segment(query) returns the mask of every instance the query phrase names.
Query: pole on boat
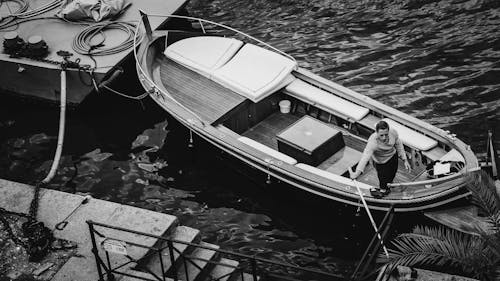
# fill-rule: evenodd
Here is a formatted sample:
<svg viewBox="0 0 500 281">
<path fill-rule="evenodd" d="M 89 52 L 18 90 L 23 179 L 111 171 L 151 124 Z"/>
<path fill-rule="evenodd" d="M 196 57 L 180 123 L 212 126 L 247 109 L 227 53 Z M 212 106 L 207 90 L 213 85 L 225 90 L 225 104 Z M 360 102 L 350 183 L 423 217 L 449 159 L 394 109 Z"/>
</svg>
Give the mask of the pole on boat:
<svg viewBox="0 0 500 281">
<path fill-rule="evenodd" d="M 495 152 L 493 144 L 493 134 L 491 130 L 488 130 L 487 150 L 486 155 L 487 153 L 487 158 L 490 157 L 492 170 L 492 175 L 495 180 L 498 176 L 498 172 L 497 169 Z"/>
<path fill-rule="evenodd" d="M 146 35 L 151 42 L 152 38 L 152 29 L 150 24 L 149 19 L 146 13 L 139 9 L 139 14 L 140 12 L 141 19 L 143 22 L 146 33 Z"/>
<path fill-rule="evenodd" d="M 389 258 L 389 256 L 388 251 L 383 242 L 382 238 L 373 218 L 369 208 L 365 200 L 357 181 L 354 179 L 352 179 L 352 180 L 354 184 L 357 189 L 359 195 L 370 220 L 373 227 L 376 233 L 382 247 L 387 258 Z M 349 169 L 352 174 L 352 170 L 350 167 Z"/>
</svg>

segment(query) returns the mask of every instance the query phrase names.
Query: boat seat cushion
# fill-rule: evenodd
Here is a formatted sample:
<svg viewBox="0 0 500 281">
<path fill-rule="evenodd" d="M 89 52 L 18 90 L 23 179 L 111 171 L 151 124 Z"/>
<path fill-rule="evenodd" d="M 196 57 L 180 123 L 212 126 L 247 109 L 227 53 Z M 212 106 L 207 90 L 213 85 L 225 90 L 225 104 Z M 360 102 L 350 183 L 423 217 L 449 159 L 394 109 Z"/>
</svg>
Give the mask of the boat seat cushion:
<svg viewBox="0 0 500 281">
<path fill-rule="evenodd" d="M 317 175 L 331 180 L 337 182 L 351 186 L 355 186 L 354 182 L 351 179 L 335 174 L 329 172 L 309 165 L 301 163 L 299 163 L 295 165 L 295 166 L 302 169 Z M 358 181 L 358 186 L 362 189 L 368 189 L 368 190 L 373 187 L 369 185 Z"/>
<path fill-rule="evenodd" d="M 297 163 L 296 159 L 293 158 L 285 154 L 275 150 L 258 142 L 246 137 L 239 137 L 238 140 L 252 147 L 273 157 L 291 165 L 295 165 Z"/>
<path fill-rule="evenodd" d="M 178 41 L 172 44 L 165 49 L 164 54 L 169 58 L 184 66 L 185 66 L 207 77 L 209 77 L 214 70 L 220 67 L 229 61 L 242 46 L 243 42 L 237 39 L 213 36 L 201 36 L 197 37 L 192 37 Z"/>
<path fill-rule="evenodd" d="M 290 73 L 297 67 L 297 63 L 289 58 L 275 52 L 247 43 L 242 47 L 232 59 L 223 66 L 215 70 L 211 79 L 249 99 L 254 102 L 258 102 L 272 93 L 284 87 L 295 79 Z"/>
<path fill-rule="evenodd" d="M 403 143 L 403 144 L 421 151 L 425 151 L 434 148 L 438 143 L 437 141 L 416 131 L 409 128 L 397 122 L 387 118 L 381 119 L 387 122 L 391 128 L 395 129 L 398 133 L 399 137 Z"/>
<path fill-rule="evenodd" d="M 285 91 L 289 94 L 307 103 L 309 103 L 321 109 L 344 118 L 352 122 L 359 121 L 369 113 L 369 109 L 363 107 L 321 89 L 299 79 L 296 79 L 286 87 Z"/>
<path fill-rule="evenodd" d="M 455 149 L 452 149 L 444 155 L 438 160 L 443 161 L 455 161 L 464 162 L 465 164 L 465 160 L 463 156 L 460 152 Z"/>
</svg>

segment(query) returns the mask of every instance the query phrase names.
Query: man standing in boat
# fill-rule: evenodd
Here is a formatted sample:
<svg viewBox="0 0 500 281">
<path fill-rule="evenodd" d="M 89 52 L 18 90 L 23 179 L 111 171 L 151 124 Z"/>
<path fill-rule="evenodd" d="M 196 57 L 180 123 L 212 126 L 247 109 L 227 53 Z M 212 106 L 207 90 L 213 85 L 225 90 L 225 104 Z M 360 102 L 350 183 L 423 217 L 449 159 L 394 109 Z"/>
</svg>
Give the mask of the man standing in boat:
<svg viewBox="0 0 500 281">
<path fill-rule="evenodd" d="M 411 170 L 411 167 L 407 159 L 403 145 L 398 135 L 397 131 L 389 127 L 388 123 L 384 121 L 379 121 L 376 125 L 376 130 L 369 138 L 360 161 L 357 166 L 355 172 L 349 169 L 351 179 L 356 179 L 364 170 L 370 158 L 372 159 L 377 172 L 377 174 L 379 181 L 379 189 L 370 190 L 373 196 L 380 197 L 391 193 L 387 183 L 392 183 L 395 177 L 398 167 L 398 155 L 402 158 L 406 169 Z"/>
</svg>

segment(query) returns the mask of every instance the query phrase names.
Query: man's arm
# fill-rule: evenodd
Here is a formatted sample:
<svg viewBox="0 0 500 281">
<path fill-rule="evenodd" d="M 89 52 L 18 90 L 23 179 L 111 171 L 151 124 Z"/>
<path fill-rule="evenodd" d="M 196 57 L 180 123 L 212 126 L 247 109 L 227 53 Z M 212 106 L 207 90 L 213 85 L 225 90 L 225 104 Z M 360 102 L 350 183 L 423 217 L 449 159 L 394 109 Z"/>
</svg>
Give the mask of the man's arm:
<svg viewBox="0 0 500 281">
<path fill-rule="evenodd" d="M 350 175 L 351 178 L 354 179 L 358 177 L 364 170 L 373 153 L 373 147 L 370 142 L 368 142 L 365 148 L 362 156 L 356 168 L 356 171 L 351 174 Z"/>
<path fill-rule="evenodd" d="M 397 152 L 400 158 L 403 159 L 405 167 L 407 170 L 411 170 L 411 167 L 406 156 L 406 152 L 405 151 L 404 146 L 397 132 L 395 130 L 395 143 Z"/>
</svg>

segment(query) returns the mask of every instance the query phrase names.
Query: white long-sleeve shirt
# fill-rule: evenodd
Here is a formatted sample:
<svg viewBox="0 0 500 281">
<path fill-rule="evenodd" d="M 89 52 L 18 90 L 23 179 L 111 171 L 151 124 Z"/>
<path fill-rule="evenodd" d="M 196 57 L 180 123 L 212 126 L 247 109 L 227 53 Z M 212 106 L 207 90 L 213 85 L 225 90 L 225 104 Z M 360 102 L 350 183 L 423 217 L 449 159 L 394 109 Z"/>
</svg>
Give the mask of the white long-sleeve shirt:
<svg viewBox="0 0 500 281">
<path fill-rule="evenodd" d="M 360 161 L 357 166 L 356 171 L 363 172 L 370 158 L 376 163 L 381 164 L 385 163 L 397 152 L 402 159 L 405 160 L 406 156 L 405 150 L 396 130 L 389 128 L 389 139 L 387 143 L 385 143 L 379 140 L 376 132 L 372 134 L 369 138 Z"/>
</svg>

